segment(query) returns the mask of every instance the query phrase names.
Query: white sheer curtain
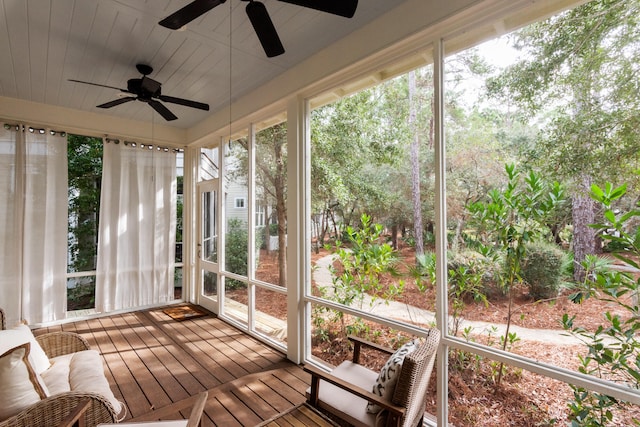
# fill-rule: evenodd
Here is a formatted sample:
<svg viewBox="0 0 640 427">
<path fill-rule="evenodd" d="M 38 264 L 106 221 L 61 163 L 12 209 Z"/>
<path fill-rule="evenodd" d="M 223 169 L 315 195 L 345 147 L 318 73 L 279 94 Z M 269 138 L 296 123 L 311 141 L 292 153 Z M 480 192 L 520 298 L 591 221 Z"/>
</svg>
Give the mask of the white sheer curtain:
<svg viewBox="0 0 640 427">
<path fill-rule="evenodd" d="M 103 167 L 99 228 L 96 288 L 96 311 L 103 312 L 167 302 L 173 299 L 176 216 L 176 158 L 175 153 L 131 147 L 110 142 L 104 144 Z"/>
<path fill-rule="evenodd" d="M 2 124 L 0 134 L 0 304 L 6 311 L 9 325 L 23 319 L 31 323 L 46 322 L 64 318 L 66 306 L 66 269 L 68 208 L 67 181 L 67 139 L 58 133 L 53 135 L 45 130 L 30 132 L 21 126 Z"/>
</svg>

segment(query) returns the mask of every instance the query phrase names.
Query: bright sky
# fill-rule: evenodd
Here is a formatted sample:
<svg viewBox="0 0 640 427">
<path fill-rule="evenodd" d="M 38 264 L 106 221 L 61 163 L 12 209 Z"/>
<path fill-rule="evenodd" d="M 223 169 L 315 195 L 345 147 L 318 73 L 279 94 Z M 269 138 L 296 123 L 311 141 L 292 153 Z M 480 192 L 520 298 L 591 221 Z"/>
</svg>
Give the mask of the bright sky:
<svg viewBox="0 0 640 427">
<path fill-rule="evenodd" d="M 488 41 L 478 46 L 479 53 L 489 61 L 492 64 L 499 67 L 505 67 L 516 61 L 521 53 L 510 46 L 507 35 Z"/>
<path fill-rule="evenodd" d="M 494 67 L 494 73 L 499 72 L 503 68 L 513 63 L 518 60 L 522 53 L 511 47 L 507 35 L 491 40 L 476 46 L 479 55 L 483 57 L 487 63 Z M 470 108 L 477 103 L 484 92 L 484 78 L 475 78 L 470 75 L 468 79 L 458 82 L 457 90 L 462 90 L 465 94 L 463 103 Z M 480 101 L 481 103 L 486 101 Z"/>
</svg>

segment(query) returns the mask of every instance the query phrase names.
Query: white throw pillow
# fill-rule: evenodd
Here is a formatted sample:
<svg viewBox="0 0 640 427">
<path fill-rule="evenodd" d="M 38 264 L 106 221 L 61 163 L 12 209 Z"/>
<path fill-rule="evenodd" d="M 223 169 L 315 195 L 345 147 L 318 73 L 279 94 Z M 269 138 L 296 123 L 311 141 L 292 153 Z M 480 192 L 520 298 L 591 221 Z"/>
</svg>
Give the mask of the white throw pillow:
<svg viewBox="0 0 640 427">
<path fill-rule="evenodd" d="M 401 368 L 405 357 L 409 354 L 417 349 L 419 345 L 419 340 L 413 340 L 406 343 L 393 353 L 382 368 L 372 388 L 372 392 L 388 400 L 390 400 L 395 390 Z M 376 414 L 382 409 L 379 406 L 368 402 L 366 411 L 369 413 Z"/>
<path fill-rule="evenodd" d="M 50 367 L 50 363 L 46 354 L 35 338 L 30 328 L 26 325 L 22 324 L 13 329 L 0 331 L 0 355 L 11 349 L 20 345 L 28 342 L 31 344 L 30 357 L 32 366 L 36 373 L 40 374 Z"/>
<path fill-rule="evenodd" d="M 0 421 L 8 418 L 46 397 L 46 394 L 38 380 L 37 375 L 29 362 L 30 344 L 27 342 L 9 350 L 0 356 L 0 403 Z"/>
</svg>

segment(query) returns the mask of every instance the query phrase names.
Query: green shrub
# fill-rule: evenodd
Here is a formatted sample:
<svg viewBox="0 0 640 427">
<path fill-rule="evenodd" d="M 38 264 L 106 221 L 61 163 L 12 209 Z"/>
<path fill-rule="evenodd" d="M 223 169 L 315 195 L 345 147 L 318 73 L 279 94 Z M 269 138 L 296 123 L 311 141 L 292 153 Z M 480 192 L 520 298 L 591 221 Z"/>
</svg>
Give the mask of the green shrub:
<svg viewBox="0 0 640 427">
<path fill-rule="evenodd" d="M 615 253 L 627 251 L 628 249 L 623 242 L 621 242 L 614 240 L 610 240 L 608 241 L 607 241 L 603 248 L 603 252 L 608 253 Z"/>
<path fill-rule="evenodd" d="M 525 282 L 529 290 L 530 295 L 537 300 L 551 298 L 557 296 L 563 271 L 565 264 L 565 253 L 555 245 L 545 242 L 540 241 L 527 244 L 525 254 L 521 266 L 521 277 Z"/>
<path fill-rule="evenodd" d="M 476 250 L 462 250 L 454 253 L 448 252 L 448 273 L 450 280 L 452 271 L 460 271 L 464 270 L 468 274 L 477 276 L 480 281 L 476 287 L 479 293 L 488 297 L 494 296 L 502 293 L 497 282 L 497 278 L 501 270 L 501 260 L 491 254 L 484 254 Z"/>
<path fill-rule="evenodd" d="M 577 371 L 614 382 L 623 387 L 636 390 L 640 389 L 640 310 L 636 299 L 640 291 L 640 281 L 635 274 L 614 270 L 607 266 L 607 261 L 595 256 L 587 256 L 581 265 L 587 274 L 582 288 L 568 298 L 575 303 L 581 303 L 590 297 L 607 303 L 608 310 L 602 315 L 602 324 L 593 331 L 574 323 L 576 316 L 569 317 L 565 312 L 562 319 L 563 328 L 586 344 L 588 351 L 576 356 L 580 363 Z M 629 232 L 629 225 L 640 219 L 640 206 L 637 202 L 635 208 L 620 215 L 615 213 L 615 207 L 627 193 L 626 184 L 616 188 L 608 182 L 603 189 L 592 184 L 591 197 L 603 206 L 603 222 L 591 225 L 601 232 L 604 240 L 626 250 L 613 255 L 629 270 L 640 270 L 640 233 L 633 231 Z M 570 412 L 569 418 L 572 426 L 583 427 L 619 425 L 614 418 L 613 408 L 623 412 L 631 408 L 632 404 L 608 395 L 588 389 L 584 386 L 570 385 L 573 391 L 573 399 L 568 405 Z M 633 425 L 640 426 L 640 420 L 633 418 Z"/>
<path fill-rule="evenodd" d="M 226 239 L 225 264 L 225 270 L 243 276 L 247 276 L 248 268 L 248 234 L 246 222 L 236 219 L 230 219 L 227 226 Z M 227 282 L 227 288 L 235 289 L 242 283 L 235 280 L 229 279 Z"/>
</svg>

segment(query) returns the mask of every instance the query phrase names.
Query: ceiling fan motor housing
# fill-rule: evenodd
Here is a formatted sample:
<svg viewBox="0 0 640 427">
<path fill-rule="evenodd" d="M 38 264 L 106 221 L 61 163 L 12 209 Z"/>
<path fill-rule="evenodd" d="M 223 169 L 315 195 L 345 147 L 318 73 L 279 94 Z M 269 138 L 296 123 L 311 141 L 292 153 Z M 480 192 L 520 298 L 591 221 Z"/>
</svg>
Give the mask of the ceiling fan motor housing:
<svg viewBox="0 0 640 427">
<path fill-rule="evenodd" d="M 145 76 L 146 77 L 140 78 L 129 79 L 127 83 L 127 88 L 128 92 L 136 95 L 142 100 L 148 100 L 153 97 L 157 97 L 161 95 L 161 84 L 158 82 Z"/>
</svg>

